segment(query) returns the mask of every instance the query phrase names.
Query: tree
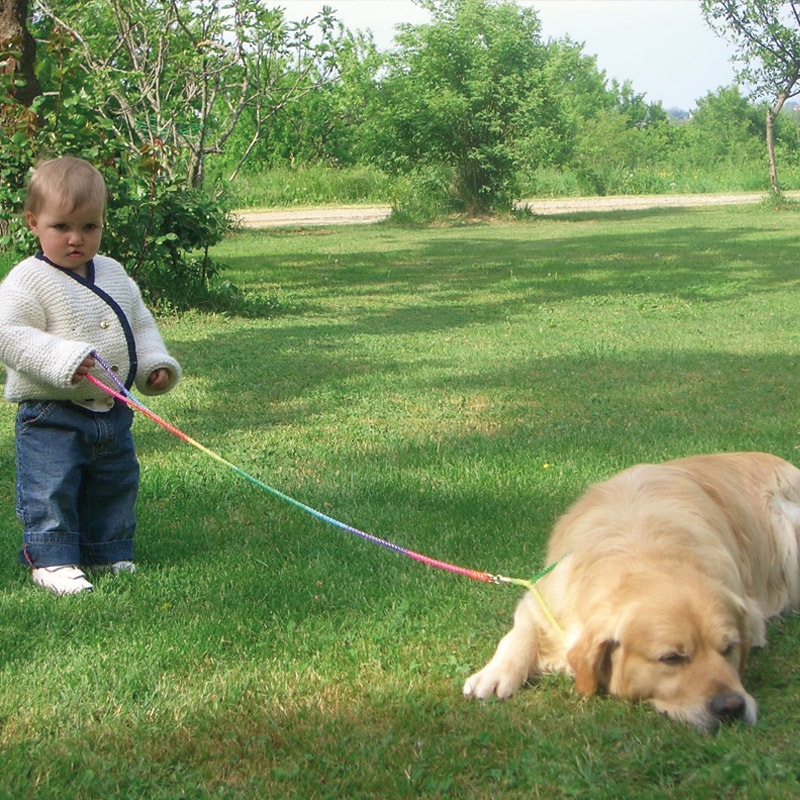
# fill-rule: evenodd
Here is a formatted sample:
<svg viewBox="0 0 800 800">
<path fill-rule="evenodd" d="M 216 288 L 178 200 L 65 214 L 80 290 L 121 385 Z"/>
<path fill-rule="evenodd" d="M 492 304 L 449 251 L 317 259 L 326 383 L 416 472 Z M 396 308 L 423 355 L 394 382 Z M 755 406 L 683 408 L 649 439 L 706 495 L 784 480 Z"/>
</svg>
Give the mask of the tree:
<svg viewBox="0 0 800 800">
<path fill-rule="evenodd" d="M 41 92 L 34 69 L 35 53 L 35 42 L 27 27 L 28 9 L 28 0 L 0 0 L 0 72 L 11 78 L 14 98 L 23 106 L 28 107 L 32 104 L 34 98 Z"/>
<path fill-rule="evenodd" d="M 37 112 L 31 108 L 41 91 L 35 71 L 36 44 L 27 27 L 28 0 L 0 0 L 0 135 L 3 143 L 0 149 L 0 249 L 12 226 L 12 210 L 13 200 L 21 196 L 31 151 L 27 144 L 29 133 L 36 129 L 39 121 Z"/>
<path fill-rule="evenodd" d="M 739 73 L 740 80 L 753 85 L 757 93 L 773 99 L 766 113 L 766 139 L 770 168 L 770 182 L 775 195 L 780 193 L 775 152 L 775 120 L 788 99 L 800 94 L 800 0 L 702 0 L 702 8 L 709 24 L 715 32 L 728 37 L 734 42 L 744 65 Z"/>
<path fill-rule="evenodd" d="M 546 46 L 547 51 L 544 67 L 544 73 L 553 98 L 557 98 L 562 120 L 557 136 L 549 136 L 550 151 L 545 159 L 548 165 L 563 165 L 573 156 L 577 135 L 587 120 L 594 119 L 598 114 L 615 106 L 615 97 L 607 89 L 605 72 L 597 68 L 596 56 L 588 56 L 583 51 L 583 44 L 577 43 L 567 37 L 559 40 L 551 40 Z M 535 168 L 535 163 L 524 167 Z"/>
<path fill-rule="evenodd" d="M 509 0 L 427 0 L 421 3 L 433 13 L 430 24 L 403 27 L 396 38 L 397 50 L 388 56 L 386 70 L 364 133 L 373 158 L 384 168 L 406 173 L 422 167 L 436 168 L 445 165 L 454 170 L 456 190 L 466 210 L 476 212 L 510 205 L 515 198 L 515 166 L 520 147 L 525 143 L 529 158 L 544 148 L 548 132 L 559 124 L 558 104 L 552 99 L 543 69 L 546 50 L 540 39 L 540 24 L 534 9 L 522 8 Z"/>
<path fill-rule="evenodd" d="M 687 129 L 691 133 L 693 157 L 697 163 L 718 163 L 727 162 L 739 166 L 763 160 L 763 126 L 762 108 L 752 105 L 741 93 L 739 87 L 734 86 L 720 89 L 699 99 L 691 123 Z"/>
<path fill-rule="evenodd" d="M 68 34 L 54 29 L 46 39 L 41 39 L 36 68 L 42 91 L 33 98 L 29 108 L 20 104 L 16 95 L 17 83 L 0 73 L 0 135 L 4 135 L 0 149 L 0 251 L 25 258 L 36 245 L 21 213 L 29 173 L 41 159 L 67 154 L 80 155 L 92 161 L 102 172 L 109 190 L 109 214 L 103 237 L 105 253 L 120 260 L 131 274 L 135 275 L 147 300 L 169 308 L 212 302 L 217 297 L 236 302 L 232 292 L 217 293 L 210 283 L 218 269 L 208 249 L 220 240 L 230 225 L 222 203 L 167 177 L 156 152 L 135 152 L 114 133 L 110 122 L 99 113 L 98 104 L 85 94 L 83 66 Z"/>
<path fill-rule="evenodd" d="M 281 10 L 256 0 L 89 0 L 35 0 L 39 9 L 52 23 L 68 32 L 82 56 L 88 96 L 108 99 L 98 107 L 133 152 L 150 148 L 167 149 L 173 175 L 179 164 L 192 187 L 202 186 L 206 157 L 222 152 L 244 113 L 251 120 L 251 135 L 229 177 L 233 178 L 252 151 L 269 119 L 295 98 L 309 91 L 334 70 L 331 42 L 335 25 L 330 9 L 298 23 L 286 23 Z"/>
<path fill-rule="evenodd" d="M 284 165 L 323 164 L 331 167 L 352 166 L 358 162 L 361 151 L 358 128 L 364 121 L 370 98 L 376 90 L 376 76 L 383 65 L 383 58 L 377 51 L 370 32 L 346 32 L 336 40 L 336 68 L 334 80 L 312 73 L 308 78 L 314 89 L 296 97 L 271 119 L 269 126 L 265 127 L 253 148 L 249 164 L 242 169 L 244 174 Z M 243 115 L 236 129 L 228 141 L 225 153 L 209 162 L 213 172 L 224 172 L 230 165 L 238 163 L 242 152 L 252 140 L 256 123 L 249 109 Z"/>
</svg>

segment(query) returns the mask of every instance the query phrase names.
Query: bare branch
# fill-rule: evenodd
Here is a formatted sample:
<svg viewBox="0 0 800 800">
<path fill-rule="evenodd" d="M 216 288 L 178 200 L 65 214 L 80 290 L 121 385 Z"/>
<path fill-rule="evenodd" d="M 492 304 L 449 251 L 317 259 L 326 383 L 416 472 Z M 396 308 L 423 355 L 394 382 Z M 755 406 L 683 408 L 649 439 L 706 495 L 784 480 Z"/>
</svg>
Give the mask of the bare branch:
<svg viewBox="0 0 800 800">
<path fill-rule="evenodd" d="M 311 27 L 320 17 L 309 19 L 305 25 L 286 25 L 276 8 L 266 8 L 261 0 L 224 0 L 218 3 L 183 0 L 111 0 L 108 11 L 117 36 L 109 37 L 95 32 L 90 20 L 77 15 L 68 22 L 57 15 L 49 0 L 35 0 L 39 9 L 70 34 L 81 52 L 88 90 L 109 100 L 99 108 L 132 150 L 140 150 L 157 141 L 171 148 L 170 168 L 181 171 L 194 185 L 202 182 L 204 159 L 210 154 L 221 153 L 246 112 L 252 112 L 254 131 L 233 174 L 237 173 L 262 134 L 265 122 L 291 101 L 325 80 L 325 65 L 316 44 L 324 32 L 312 34 Z"/>
</svg>

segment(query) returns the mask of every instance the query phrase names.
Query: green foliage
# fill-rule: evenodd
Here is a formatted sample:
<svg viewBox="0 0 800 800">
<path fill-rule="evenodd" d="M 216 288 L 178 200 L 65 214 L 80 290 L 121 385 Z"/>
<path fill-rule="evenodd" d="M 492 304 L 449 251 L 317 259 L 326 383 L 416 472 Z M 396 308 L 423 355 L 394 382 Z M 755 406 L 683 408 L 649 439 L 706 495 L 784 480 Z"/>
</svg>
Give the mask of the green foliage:
<svg viewBox="0 0 800 800">
<path fill-rule="evenodd" d="M 712 28 L 736 43 L 740 65 L 739 80 L 753 86 L 754 94 L 769 98 L 770 103 L 765 116 L 765 127 L 771 186 L 774 193 L 780 194 L 777 152 L 775 144 L 775 121 L 788 99 L 800 95 L 800 3 L 796 0 L 702 0 L 701 7 Z"/>
<path fill-rule="evenodd" d="M 669 123 L 657 114 L 659 107 L 636 107 L 636 103 L 619 103 L 577 122 L 567 158 L 558 166 L 523 171 L 521 182 L 522 196 L 565 194 L 607 194 L 698 193 L 718 191 L 763 191 L 769 188 L 764 141 L 765 104 L 755 105 L 742 96 L 737 87 L 719 89 L 698 100 L 698 107 L 691 120 L 683 124 Z M 799 187 L 797 165 L 800 152 L 800 128 L 795 120 L 786 114 L 776 125 L 776 145 L 786 163 L 784 183 L 788 189 Z M 644 124 L 633 124 L 643 112 L 650 119 Z"/>
<path fill-rule="evenodd" d="M 730 162 L 744 164 L 760 160 L 764 158 L 763 136 L 766 109 L 755 106 L 742 96 L 737 86 L 720 89 L 700 99 L 691 124 L 685 129 L 691 138 L 690 147 L 692 160 L 696 163 L 709 163 Z"/>
<path fill-rule="evenodd" d="M 751 85 L 760 96 L 783 101 L 800 93 L 800 3 L 796 0 L 701 0 L 701 7 L 712 28 L 733 42 L 737 47 L 739 59 L 739 77 L 742 82 Z"/>
<path fill-rule="evenodd" d="M 580 120 L 594 117 L 603 110 L 609 110 L 617 105 L 617 97 L 608 90 L 605 74 L 597 68 L 597 56 L 588 56 L 583 51 L 583 45 L 573 41 L 568 37 L 558 40 L 552 40 L 547 43 L 547 55 L 543 71 L 556 92 L 561 110 L 569 122 L 572 131 Z"/>
<path fill-rule="evenodd" d="M 228 158 L 225 164 L 234 175 L 251 154 L 271 118 L 296 98 L 323 84 L 336 66 L 337 27 L 328 8 L 298 23 L 287 22 L 280 7 L 257 0 L 201 0 L 136 0 L 109 4 L 79 0 L 39 0 L 46 17 L 42 24 L 65 28 L 71 33 L 82 62 L 84 82 L 92 96 L 106 98 L 99 109 L 132 150 L 148 148 L 158 141 L 172 151 L 165 168 L 170 178 L 182 178 L 195 188 L 203 185 L 208 157 L 223 153 L 230 137 L 237 133 L 237 159 Z"/>
<path fill-rule="evenodd" d="M 114 174 L 116 185 L 110 186 L 114 209 L 103 235 L 103 250 L 121 262 L 136 281 L 151 305 L 162 308 L 183 308 L 206 305 L 216 296 L 211 284 L 220 269 L 209 253 L 209 248 L 219 243 L 231 224 L 221 203 L 199 190 L 153 174 L 131 178 Z"/>
<path fill-rule="evenodd" d="M 516 196 L 515 145 L 527 141 L 530 156 L 542 150 L 541 143 L 560 122 L 543 75 L 545 49 L 540 41 L 540 24 L 534 11 L 506 1 L 478 0 L 448 0 L 432 5 L 433 20 L 430 24 L 404 27 L 396 40 L 398 49 L 387 58 L 387 71 L 364 131 L 369 155 L 386 169 L 407 173 L 419 167 L 446 165 L 453 169 L 456 191 L 465 209 L 475 211 L 511 205 Z"/>
<path fill-rule="evenodd" d="M 585 193 L 602 195 L 612 193 L 612 187 L 618 186 L 622 177 L 635 175 L 642 167 L 659 162 L 668 154 L 672 131 L 667 121 L 659 121 L 642 125 L 632 125 L 628 117 L 620 110 L 602 111 L 593 118 L 584 120 L 577 134 L 572 161 L 584 187 Z M 629 193 L 649 193 L 645 187 L 630 186 Z"/>
<path fill-rule="evenodd" d="M 454 188 L 454 169 L 444 165 L 420 166 L 408 173 L 403 174 L 397 179 L 391 196 L 392 218 L 395 222 L 406 223 L 427 223 L 463 211 L 463 205 Z"/>
<path fill-rule="evenodd" d="M 393 177 L 392 186 L 383 185 L 369 200 L 393 203 L 396 219 L 420 221 L 462 210 L 481 210 L 478 200 L 468 201 L 470 180 L 477 176 L 493 185 L 481 195 L 490 206 L 503 207 L 508 201 L 539 194 L 614 194 L 765 190 L 769 187 L 764 146 L 765 108 L 743 97 L 736 87 L 723 88 L 700 99 L 694 117 L 684 124 L 672 124 L 659 104 L 648 104 L 629 82 L 608 81 L 595 60 L 569 39 L 550 41 L 542 48 L 534 31 L 526 39 L 533 65 L 528 74 L 538 85 L 526 95 L 530 113 L 521 136 L 511 123 L 503 131 L 509 138 L 495 141 L 489 136 L 501 128 L 483 125 L 489 114 L 480 112 L 481 102 L 500 113 L 505 107 L 496 99 L 514 95 L 492 72 L 500 61 L 509 63 L 508 75 L 514 74 L 514 47 L 497 45 L 483 34 L 501 12 L 517 19 L 521 10 L 513 3 L 470 3 L 460 0 L 437 4 L 432 25 L 403 28 L 396 54 L 384 54 L 388 66 L 381 72 L 376 51 L 351 49 L 351 66 L 340 82 L 328 87 L 324 106 L 301 100 L 293 113 L 304 113 L 304 133 L 325 128 L 320 122 L 341 116 L 347 103 L 334 101 L 340 91 L 352 99 L 348 126 L 335 124 L 337 148 L 350 137 L 349 158 L 369 159 Z M 776 148 L 785 165 L 785 189 L 800 186 L 797 165 L 800 152 L 800 125 L 786 113 L 776 121 Z M 309 136 L 316 149 L 305 152 L 299 126 L 285 139 L 294 143 L 295 150 L 275 148 L 262 163 L 308 158 L 334 164 L 337 158 L 318 135 Z M 335 201 L 338 192 L 308 192 L 304 171 L 297 170 L 281 190 L 293 203 L 295 196 Z M 247 176 L 246 186 L 268 183 L 269 173 Z M 522 23 L 502 27 L 512 42 Z M 475 10 L 487 10 L 480 24 L 475 20 Z"/>
<path fill-rule="evenodd" d="M 383 60 L 377 51 L 370 35 L 345 32 L 332 44 L 336 51 L 337 76 L 334 81 L 317 72 L 305 82 L 304 91 L 296 93 L 259 131 L 255 109 L 246 107 L 221 153 L 209 155 L 207 166 L 208 176 L 224 177 L 233 173 L 246 147 L 253 147 L 237 175 L 235 190 L 240 186 L 239 175 L 248 178 L 265 170 L 317 166 L 347 168 L 362 162 L 363 150 L 359 127 L 364 121 L 369 99 L 377 90 L 375 82 Z"/>
<path fill-rule="evenodd" d="M 500 210 L 531 194 L 669 193 L 674 191 L 763 190 L 765 107 L 753 104 L 732 87 L 700 99 L 693 118 L 682 125 L 671 124 L 659 104 L 648 104 L 629 81 L 610 80 L 570 38 L 544 43 L 536 11 L 513 0 L 425 0 L 432 12 L 430 24 L 402 27 L 393 52 L 379 54 L 369 34 L 343 32 L 329 10 L 292 25 L 278 8 L 252 0 L 196 3 L 144 0 L 124 4 L 77 0 L 40 0 L 45 13 L 34 17 L 40 44 L 39 76 L 50 95 L 30 113 L 4 114 L 10 146 L 0 157 L 3 201 L 8 208 L 18 207 L 25 176 L 35 154 L 79 152 L 100 163 L 115 185 L 124 208 L 110 220 L 109 235 L 131 263 L 154 265 L 136 270 L 154 298 L 172 285 L 162 274 L 180 256 L 186 268 L 178 284 L 183 298 L 199 290 L 216 269 L 202 249 L 196 263 L 189 239 L 169 229 L 169 217 L 181 217 L 172 202 L 175 192 L 198 183 L 230 194 L 238 206 L 366 202 L 392 202 L 396 219 L 423 221 L 442 215 Z M 797 185 L 800 126 L 785 113 L 775 123 L 776 149 L 785 166 L 784 189 Z M 218 221 L 222 211 L 201 208 L 213 200 L 189 193 L 184 206 Z M 4 245 L 26 249 L 23 226 L 0 227 Z M 715 5 L 778 8 L 772 0 L 726 0 Z M 29 128 L 42 125 L 52 133 L 30 143 Z M 154 178 L 145 162 L 157 152 L 161 172 Z M 253 81 L 250 101 L 242 103 L 244 80 Z M 137 253 L 132 244 L 140 234 L 148 244 Z M 235 57 L 233 41 L 245 44 Z M 237 12 L 242 25 L 230 27 Z"/>
<path fill-rule="evenodd" d="M 238 208 L 285 207 L 304 205 L 350 204 L 359 203 L 387 203 L 392 191 L 393 180 L 378 168 L 367 165 L 334 168 L 314 163 L 295 167 L 278 167 L 251 174 L 240 174 L 228 193 L 231 203 Z"/>
<path fill-rule="evenodd" d="M 45 93 L 37 97 L 29 110 L 15 103 L 7 81 L 0 75 L 0 126 L 8 138 L 0 153 L 0 205 L 6 225 L 0 232 L 0 247 L 18 259 L 35 251 L 36 244 L 21 215 L 27 179 L 37 160 L 68 154 L 81 156 L 94 163 L 103 174 L 109 190 L 108 222 L 104 234 L 102 252 L 121 261 L 138 282 L 146 298 L 155 306 L 182 308 L 209 300 L 214 294 L 210 284 L 219 269 L 209 255 L 209 248 L 219 242 L 231 223 L 221 201 L 166 176 L 163 147 L 156 145 L 133 152 L 117 134 L 112 121 L 102 114 L 79 80 L 81 65 L 69 36 L 56 28 L 45 44 L 46 55 L 38 74 Z"/>
</svg>

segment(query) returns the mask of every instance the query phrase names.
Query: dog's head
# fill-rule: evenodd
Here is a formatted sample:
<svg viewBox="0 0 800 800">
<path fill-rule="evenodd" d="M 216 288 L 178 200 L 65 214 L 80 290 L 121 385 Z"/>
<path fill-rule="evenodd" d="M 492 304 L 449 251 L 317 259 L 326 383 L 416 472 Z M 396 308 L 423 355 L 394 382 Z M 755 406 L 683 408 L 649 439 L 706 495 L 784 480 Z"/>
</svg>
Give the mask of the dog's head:
<svg viewBox="0 0 800 800">
<path fill-rule="evenodd" d="M 723 586 L 700 576 L 688 568 L 676 573 L 640 570 L 615 583 L 613 603 L 601 604 L 586 615 L 586 623 L 566 656 L 580 694 L 589 694 L 603 688 L 615 696 L 648 702 L 670 717 L 713 732 L 721 723 L 740 719 L 754 725 L 757 715 L 756 702 L 743 688 L 740 678 L 748 650 L 743 602 Z"/>
</svg>

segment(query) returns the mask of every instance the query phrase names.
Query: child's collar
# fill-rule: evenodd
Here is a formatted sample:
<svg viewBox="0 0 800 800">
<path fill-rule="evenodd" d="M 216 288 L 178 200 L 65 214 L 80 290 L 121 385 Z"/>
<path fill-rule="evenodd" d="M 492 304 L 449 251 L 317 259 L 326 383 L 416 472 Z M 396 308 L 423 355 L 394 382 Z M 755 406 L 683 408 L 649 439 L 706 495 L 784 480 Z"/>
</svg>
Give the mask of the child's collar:
<svg viewBox="0 0 800 800">
<path fill-rule="evenodd" d="M 91 283 L 95 283 L 95 267 L 93 258 L 86 263 L 87 275 L 85 278 L 71 270 L 62 267 L 56 264 L 46 257 L 42 251 L 39 251 L 35 257 L 53 267 L 79 281 Z"/>
</svg>

